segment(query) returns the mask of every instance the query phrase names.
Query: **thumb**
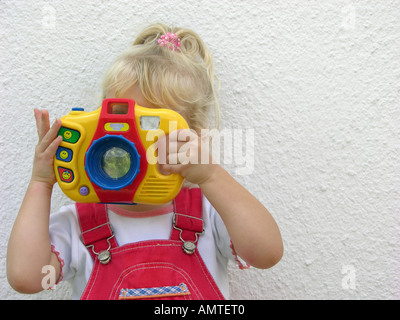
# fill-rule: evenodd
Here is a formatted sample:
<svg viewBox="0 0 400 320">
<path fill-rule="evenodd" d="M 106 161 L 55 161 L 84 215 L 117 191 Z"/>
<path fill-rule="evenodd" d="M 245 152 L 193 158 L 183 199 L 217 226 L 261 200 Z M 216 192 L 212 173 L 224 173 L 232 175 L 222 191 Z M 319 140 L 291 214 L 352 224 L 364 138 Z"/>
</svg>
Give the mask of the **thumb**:
<svg viewBox="0 0 400 320">
<path fill-rule="evenodd" d="M 181 164 L 160 164 L 160 172 L 163 174 L 167 175 L 171 173 L 177 173 L 179 174 L 182 170 L 183 165 Z"/>
</svg>

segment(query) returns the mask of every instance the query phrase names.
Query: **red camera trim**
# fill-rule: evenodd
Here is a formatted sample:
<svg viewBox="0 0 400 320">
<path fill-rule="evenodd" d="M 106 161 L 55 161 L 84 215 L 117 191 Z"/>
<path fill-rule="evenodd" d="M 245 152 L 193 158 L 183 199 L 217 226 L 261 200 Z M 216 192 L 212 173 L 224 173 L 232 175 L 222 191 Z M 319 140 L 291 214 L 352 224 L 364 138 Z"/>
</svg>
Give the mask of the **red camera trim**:
<svg viewBox="0 0 400 320">
<path fill-rule="evenodd" d="M 94 141 L 106 135 L 119 135 L 134 143 L 137 150 L 140 156 L 140 162 L 139 171 L 132 184 L 120 190 L 104 190 L 92 182 L 93 187 L 100 201 L 104 203 L 132 203 L 136 190 L 144 178 L 147 171 L 146 151 L 140 139 L 136 124 L 135 113 L 135 101 L 130 99 L 123 99 L 114 98 L 110 99 L 104 99 L 96 130 L 92 140 L 87 150 L 90 148 Z M 126 131 L 106 131 L 104 125 L 109 122 L 114 122 L 127 123 L 130 128 Z M 112 114 L 111 111 L 110 105 L 115 103 L 128 105 L 128 109 L 126 114 Z"/>
</svg>

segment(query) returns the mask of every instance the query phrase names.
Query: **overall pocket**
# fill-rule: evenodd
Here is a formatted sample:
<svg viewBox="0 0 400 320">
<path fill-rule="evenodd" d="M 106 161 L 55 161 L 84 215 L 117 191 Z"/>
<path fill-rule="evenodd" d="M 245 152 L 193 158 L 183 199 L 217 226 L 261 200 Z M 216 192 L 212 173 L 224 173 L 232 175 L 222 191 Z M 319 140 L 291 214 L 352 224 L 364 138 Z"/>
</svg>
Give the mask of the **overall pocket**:
<svg viewBox="0 0 400 320">
<path fill-rule="evenodd" d="M 170 300 L 179 299 L 188 299 L 190 295 L 190 291 L 185 283 L 182 283 L 176 286 L 167 286 L 146 288 L 128 289 L 124 288 L 120 290 L 119 295 L 119 300 L 145 299 L 166 299 Z"/>
</svg>

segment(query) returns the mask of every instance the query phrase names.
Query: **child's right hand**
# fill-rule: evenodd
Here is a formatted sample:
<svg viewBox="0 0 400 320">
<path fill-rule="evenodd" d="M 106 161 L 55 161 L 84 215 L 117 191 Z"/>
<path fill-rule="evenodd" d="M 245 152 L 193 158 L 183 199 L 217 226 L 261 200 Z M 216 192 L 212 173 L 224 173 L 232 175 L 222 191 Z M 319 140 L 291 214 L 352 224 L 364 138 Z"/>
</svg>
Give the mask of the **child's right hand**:
<svg viewBox="0 0 400 320">
<path fill-rule="evenodd" d="M 58 147 L 63 139 L 60 135 L 58 138 L 58 133 L 61 126 L 61 122 L 58 118 L 50 129 L 49 115 L 47 111 L 43 110 L 34 109 L 39 141 L 35 149 L 35 153 L 32 172 L 32 176 L 16 219 L 8 242 L 7 259 L 7 277 L 10 284 L 15 290 L 24 293 L 36 293 L 43 290 L 43 266 L 52 265 L 55 270 L 56 279 L 58 279 L 61 272 L 61 266 L 56 254 L 51 251 L 51 243 L 49 235 L 49 220 L 52 189 L 56 179 L 53 167 L 53 160 Z"/>
<path fill-rule="evenodd" d="M 35 149 L 35 153 L 31 181 L 40 182 L 45 183 L 52 187 L 56 181 L 53 164 L 55 154 L 59 146 L 62 141 L 62 137 L 57 135 L 62 123 L 58 118 L 50 128 L 49 114 L 47 110 L 42 110 L 34 109 L 34 113 L 35 117 L 39 141 Z"/>
</svg>

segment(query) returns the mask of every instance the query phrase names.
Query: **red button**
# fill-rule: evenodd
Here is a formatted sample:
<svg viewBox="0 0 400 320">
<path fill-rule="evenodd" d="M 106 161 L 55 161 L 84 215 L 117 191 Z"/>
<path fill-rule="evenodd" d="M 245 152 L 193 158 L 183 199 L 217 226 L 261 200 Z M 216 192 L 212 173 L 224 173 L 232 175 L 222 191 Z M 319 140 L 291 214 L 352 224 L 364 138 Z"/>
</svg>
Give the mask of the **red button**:
<svg viewBox="0 0 400 320">
<path fill-rule="evenodd" d="M 73 181 L 74 177 L 72 170 L 66 169 L 67 168 L 58 167 L 58 170 L 61 181 L 69 183 Z"/>
</svg>

